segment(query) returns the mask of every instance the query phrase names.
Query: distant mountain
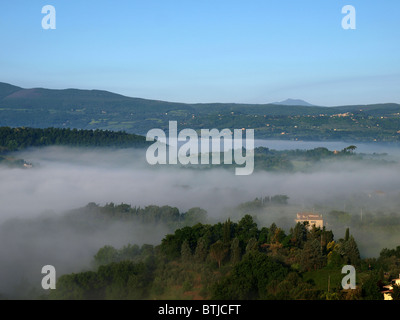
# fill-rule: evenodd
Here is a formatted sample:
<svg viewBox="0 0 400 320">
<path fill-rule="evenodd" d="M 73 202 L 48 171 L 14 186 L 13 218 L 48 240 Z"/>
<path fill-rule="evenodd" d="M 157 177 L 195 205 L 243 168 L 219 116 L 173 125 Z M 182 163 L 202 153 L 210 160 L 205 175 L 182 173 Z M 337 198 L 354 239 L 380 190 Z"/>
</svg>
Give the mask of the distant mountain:
<svg viewBox="0 0 400 320">
<path fill-rule="evenodd" d="M 303 100 L 299 99 L 287 99 L 285 100 L 280 102 L 276 102 L 272 104 L 279 105 L 296 106 L 308 106 L 310 107 L 315 106 Z"/>
</svg>

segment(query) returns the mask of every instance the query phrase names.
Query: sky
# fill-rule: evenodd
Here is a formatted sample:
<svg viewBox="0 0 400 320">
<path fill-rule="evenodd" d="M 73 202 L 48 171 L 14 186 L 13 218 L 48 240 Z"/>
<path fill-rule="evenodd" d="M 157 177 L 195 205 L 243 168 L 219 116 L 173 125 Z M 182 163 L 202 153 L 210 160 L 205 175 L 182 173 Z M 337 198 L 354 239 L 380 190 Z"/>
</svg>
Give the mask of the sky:
<svg viewBox="0 0 400 320">
<path fill-rule="evenodd" d="M 288 99 L 302 99 L 316 105 L 328 106 L 393 102 L 400 103 L 400 1 L 396 0 L 278 0 L 140 0 L 121 0 L 115 1 L 95 0 L 1 0 L 0 5 L 0 81 L 28 88 L 43 87 L 57 89 L 71 88 L 107 90 L 133 97 L 191 103 L 224 102 L 249 103 L 268 103 Z M 53 5 L 56 11 L 56 30 L 42 29 L 42 8 L 46 5 Z M 342 7 L 352 5 L 356 11 L 356 30 L 342 29 Z"/>
</svg>

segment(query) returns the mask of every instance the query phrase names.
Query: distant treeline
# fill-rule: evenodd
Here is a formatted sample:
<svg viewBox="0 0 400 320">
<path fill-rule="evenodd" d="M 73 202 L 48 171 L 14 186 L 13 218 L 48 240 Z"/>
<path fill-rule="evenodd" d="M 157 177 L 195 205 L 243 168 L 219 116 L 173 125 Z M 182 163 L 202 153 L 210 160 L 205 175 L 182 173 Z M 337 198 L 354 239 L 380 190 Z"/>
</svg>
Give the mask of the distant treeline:
<svg viewBox="0 0 400 320">
<path fill-rule="evenodd" d="M 48 128 L 44 129 L 34 128 L 27 128 L 23 127 L 19 128 L 0 127 L 0 151 L 15 151 L 24 149 L 30 147 L 39 147 L 57 145 L 80 147 L 143 147 L 149 144 L 144 136 L 137 135 L 124 132 L 116 132 L 105 130 L 83 130 L 64 128 L 65 129 L 55 128 Z"/>
<path fill-rule="evenodd" d="M 370 155 L 366 157 L 362 154 L 354 152 L 358 148 L 354 145 L 350 145 L 342 150 L 334 150 L 332 151 L 324 147 L 319 147 L 312 149 L 304 150 L 300 149 L 290 150 L 276 150 L 265 147 L 258 147 L 254 149 L 254 164 L 255 170 L 267 171 L 294 172 L 302 170 L 304 171 L 312 167 L 312 165 L 320 161 L 334 161 L 347 160 L 362 161 L 377 164 L 389 164 L 388 160 L 382 158 L 382 156 L 378 154 Z M 187 167 L 194 168 L 205 169 L 217 166 L 231 168 L 237 167 L 237 165 L 234 160 L 232 165 L 230 164 L 224 163 L 224 158 L 221 153 L 221 165 L 186 165 Z M 244 147 L 242 153 L 246 153 Z"/>
<path fill-rule="evenodd" d="M 141 207 L 132 207 L 131 205 L 123 203 L 120 204 L 108 203 L 103 206 L 98 205 L 92 202 L 86 206 L 69 212 L 66 216 L 71 222 L 78 224 L 82 227 L 86 223 L 92 227 L 112 223 L 110 222 L 121 221 L 137 223 L 152 224 L 156 225 L 161 224 L 168 226 L 173 230 L 180 227 L 192 225 L 199 222 L 204 223 L 207 218 L 207 213 L 204 209 L 197 207 L 189 209 L 187 212 L 180 212 L 178 208 L 169 206 L 168 205 L 162 206 L 150 205 L 143 208 Z"/>
</svg>

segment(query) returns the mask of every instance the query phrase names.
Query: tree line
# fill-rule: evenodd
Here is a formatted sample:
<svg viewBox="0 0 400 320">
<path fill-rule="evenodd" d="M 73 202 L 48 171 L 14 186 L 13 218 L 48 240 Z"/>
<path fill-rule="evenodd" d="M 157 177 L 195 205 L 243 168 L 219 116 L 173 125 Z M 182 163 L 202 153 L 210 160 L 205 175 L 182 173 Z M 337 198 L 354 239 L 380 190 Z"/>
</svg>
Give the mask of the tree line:
<svg viewBox="0 0 400 320">
<path fill-rule="evenodd" d="M 56 145 L 79 147 L 143 147 L 148 145 L 145 137 L 120 131 L 112 131 L 96 129 L 97 130 L 87 130 L 64 128 L 44 128 L 46 129 L 19 127 L 21 128 L 0 127 L 0 151 L 15 151 L 24 149 L 30 147 L 40 147 Z"/>
</svg>

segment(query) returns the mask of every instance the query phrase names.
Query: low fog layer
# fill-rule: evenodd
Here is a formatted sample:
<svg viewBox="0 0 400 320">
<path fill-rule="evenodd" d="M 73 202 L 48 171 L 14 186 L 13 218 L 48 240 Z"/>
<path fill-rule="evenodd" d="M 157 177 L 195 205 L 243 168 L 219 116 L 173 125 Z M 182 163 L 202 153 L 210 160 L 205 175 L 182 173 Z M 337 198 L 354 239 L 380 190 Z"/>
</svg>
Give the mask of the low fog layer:
<svg viewBox="0 0 400 320">
<path fill-rule="evenodd" d="M 177 207 L 182 213 L 195 206 L 207 210 L 210 221 L 226 220 L 229 216 L 234 221 L 241 218 L 231 209 L 241 203 L 269 195 L 285 194 L 289 196 L 289 206 L 282 208 L 269 208 L 256 216 L 259 226 L 269 226 L 273 221 L 287 230 L 294 225 L 294 219 L 298 211 L 322 210 L 321 214 L 327 214 L 328 210 L 344 210 L 355 214 L 373 212 L 393 213 L 398 214 L 400 187 L 400 169 L 398 165 L 382 166 L 363 165 L 352 162 L 339 162 L 316 166 L 312 173 L 287 173 L 255 172 L 249 176 L 236 176 L 233 171 L 222 168 L 207 170 L 184 169 L 170 165 L 151 167 L 145 162 L 144 151 L 132 150 L 97 150 L 51 147 L 23 152 L 14 155 L 34 164 L 33 169 L 11 169 L 0 167 L 0 270 L 0 293 L 5 292 L 24 277 L 31 282 L 41 278 L 40 272 L 42 265 L 53 264 L 59 274 L 66 272 L 77 272 L 90 266 L 91 259 L 98 249 L 107 244 L 120 248 L 127 243 L 145 244 L 158 244 L 167 231 L 163 228 L 155 229 L 149 226 L 129 226 L 119 223 L 111 225 L 108 229 L 86 234 L 61 225 L 54 225 L 51 230 L 43 230 L 40 221 L 47 216 L 60 215 L 69 210 L 82 207 L 92 201 L 100 205 L 112 202 L 116 204 L 125 203 L 135 206 L 166 205 Z M 373 235 L 351 230 L 357 241 L 363 256 L 378 255 L 381 248 L 400 245 L 400 239 L 395 235 L 382 234 L 378 231 Z M 333 230 L 336 238 L 343 237 L 345 229 Z"/>
<path fill-rule="evenodd" d="M 132 150 L 92 150 L 51 147 L 17 154 L 17 156 L 33 163 L 36 168 L 24 170 L 0 168 L 0 199 L 1 207 L 0 222 L 11 217 L 31 217 L 46 211 L 61 212 L 86 205 L 89 201 L 104 204 L 109 202 L 130 204 L 134 206 L 159 205 L 169 205 L 178 207 L 182 211 L 198 206 L 207 210 L 210 216 L 217 216 L 223 207 L 231 207 L 243 202 L 267 195 L 284 194 L 288 195 L 292 202 L 309 206 L 316 202 L 326 203 L 337 197 L 360 193 L 371 193 L 381 191 L 391 194 L 400 194 L 400 172 L 397 166 L 382 166 L 378 167 L 351 162 L 339 162 L 316 167 L 314 173 L 281 173 L 255 172 L 249 176 L 236 176 L 233 171 L 221 168 L 209 170 L 191 170 L 172 165 L 166 165 L 153 167 L 147 164 L 142 151 Z"/>
</svg>

